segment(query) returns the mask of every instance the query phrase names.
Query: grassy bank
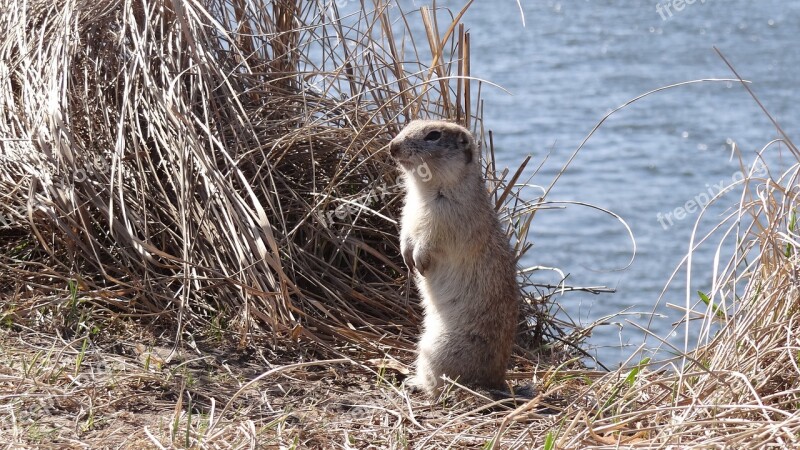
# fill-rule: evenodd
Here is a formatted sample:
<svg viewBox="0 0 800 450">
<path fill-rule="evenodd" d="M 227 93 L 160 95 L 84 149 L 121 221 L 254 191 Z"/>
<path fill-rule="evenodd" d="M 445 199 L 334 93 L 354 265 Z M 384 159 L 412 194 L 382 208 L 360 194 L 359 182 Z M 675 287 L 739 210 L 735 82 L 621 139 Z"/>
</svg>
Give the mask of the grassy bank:
<svg viewBox="0 0 800 450">
<path fill-rule="evenodd" d="M 487 179 L 518 256 L 531 249 L 528 230 L 545 198 L 525 198 L 520 194 L 531 170 L 497 168 L 481 115 L 481 83 L 470 79 L 469 38 L 456 11 L 425 9 L 403 11 L 395 3 L 366 3 L 343 16 L 334 2 L 209 0 L 205 2 L 12 1 L 0 7 L 0 143 L 3 153 L 0 176 L 0 442 L 11 447 L 90 447 L 441 448 L 454 447 L 516 448 L 659 447 L 667 444 L 756 447 L 771 443 L 790 446 L 797 441 L 798 366 L 794 172 L 742 182 L 736 207 L 720 228 L 735 259 L 721 264 L 714 291 L 703 295 L 691 317 L 702 317 L 709 341 L 671 361 L 608 372 L 584 369 L 579 343 L 587 330 L 554 319 L 556 287 L 537 286 L 521 271 L 525 302 L 510 378 L 513 384 L 534 383 L 539 395 L 524 404 L 508 407 L 456 385 L 447 397 L 435 402 L 405 392 L 400 385 L 410 367 L 421 313 L 401 260 L 397 240 L 400 195 L 385 145 L 404 123 L 414 118 L 444 117 L 471 127 L 485 144 Z"/>
</svg>

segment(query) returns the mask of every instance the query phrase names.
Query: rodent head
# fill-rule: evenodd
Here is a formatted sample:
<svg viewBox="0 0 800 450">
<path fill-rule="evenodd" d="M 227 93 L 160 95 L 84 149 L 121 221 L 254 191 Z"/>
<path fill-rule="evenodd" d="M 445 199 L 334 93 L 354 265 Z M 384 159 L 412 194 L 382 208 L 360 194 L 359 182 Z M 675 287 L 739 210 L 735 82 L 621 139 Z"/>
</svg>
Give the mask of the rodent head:
<svg viewBox="0 0 800 450">
<path fill-rule="evenodd" d="M 470 172 L 479 173 L 480 157 L 478 149 L 472 134 L 466 129 L 456 124 L 444 121 L 424 120 L 416 120 L 409 123 L 390 143 L 390 154 L 407 176 L 426 183 L 434 179 L 439 184 L 454 184 L 464 179 L 465 175 Z"/>
</svg>

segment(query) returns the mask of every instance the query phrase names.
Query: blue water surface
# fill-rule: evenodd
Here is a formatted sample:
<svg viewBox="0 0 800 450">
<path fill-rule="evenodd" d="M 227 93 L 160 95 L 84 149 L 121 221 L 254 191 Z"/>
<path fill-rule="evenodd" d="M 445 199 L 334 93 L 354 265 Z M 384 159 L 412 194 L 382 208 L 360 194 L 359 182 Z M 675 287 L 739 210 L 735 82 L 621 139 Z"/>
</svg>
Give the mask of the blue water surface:
<svg viewBox="0 0 800 450">
<path fill-rule="evenodd" d="M 592 1 L 522 1 L 525 26 L 516 1 L 475 1 L 464 19 L 471 34 L 472 75 L 500 84 L 513 95 L 483 86 L 485 127 L 492 129 L 499 164 L 514 167 L 529 153 L 534 167 L 549 153 L 548 162 L 532 181 L 547 184 L 597 122 L 612 109 L 647 91 L 688 80 L 735 77 L 712 47 L 720 49 L 791 138 L 800 124 L 796 87 L 800 79 L 800 51 L 797 47 L 800 24 L 800 1 L 697 1 L 665 13 L 668 2 Z M 568 283 L 579 286 L 610 286 L 618 291 L 613 294 L 567 294 L 557 300 L 573 319 L 584 324 L 623 310 L 644 313 L 617 317 L 595 330 L 589 342 L 598 358 L 609 367 L 624 362 L 644 341 L 645 333 L 635 326 L 645 327 L 682 349 L 686 343 L 684 327 L 671 331 L 682 312 L 665 304 L 687 304 L 686 269 L 680 270 L 659 303 L 655 306 L 670 276 L 686 254 L 698 212 L 677 219 L 674 211 L 693 199 L 703 200 L 703 192 L 717 194 L 720 183 L 730 184 L 740 169 L 738 158 L 730 159 L 733 143 L 749 163 L 757 151 L 778 135 L 775 127 L 738 82 L 711 82 L 680 87 L 646 97 L 611 116 L 587 143 L 551 193 L 550 199 L 586 202 L 618 213 L 630 226 L 638 246 L 634 263 L 624 271 L 613 271 L 626 266 L 633 250 L 627 231 L 613 218 L 590 208 L 576 206 L 539 211 L 531 231 L 534 247 L 522 265 L 554 266 L 569 274 Z M 692 305 L 700 299 L 695 291 L 709 292 L 718 237 L 694 252 L 688 299 Z M 738 193 L 729 195 L 708 211 L 698 230 L 709 230 L 738 199 Z M 769 150 L 770 168 L 779 169 L 795 162 L 785 146 Z M 536 277 L 544 282 L 558 282 L 559 274 L 542 271 Z M 696 326 L 688 335 L 689 348 L 696 342 Z M 460 2 L 437 2 L 456 9 Z M 651 337 L 645 345 L 652 348 L 659 342 Z M 729 242 L 722 247 L 730 253 L 734 246 Z"/>
</svg>

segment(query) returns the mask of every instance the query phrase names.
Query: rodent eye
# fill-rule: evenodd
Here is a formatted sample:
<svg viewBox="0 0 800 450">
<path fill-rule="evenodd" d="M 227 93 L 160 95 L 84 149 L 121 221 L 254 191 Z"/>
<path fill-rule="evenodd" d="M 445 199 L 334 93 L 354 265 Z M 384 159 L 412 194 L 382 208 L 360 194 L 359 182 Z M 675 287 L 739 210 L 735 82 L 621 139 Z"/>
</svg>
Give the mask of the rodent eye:
<svg viewBox="0 0 800 450">
<path fill-rule="evenodd" d="M 424 140 L 427 141 L 434 141 L 438 140 L 441 136 L 441 132 L 436 130 L 430 132 L 425 136 Z"/>
</svg>

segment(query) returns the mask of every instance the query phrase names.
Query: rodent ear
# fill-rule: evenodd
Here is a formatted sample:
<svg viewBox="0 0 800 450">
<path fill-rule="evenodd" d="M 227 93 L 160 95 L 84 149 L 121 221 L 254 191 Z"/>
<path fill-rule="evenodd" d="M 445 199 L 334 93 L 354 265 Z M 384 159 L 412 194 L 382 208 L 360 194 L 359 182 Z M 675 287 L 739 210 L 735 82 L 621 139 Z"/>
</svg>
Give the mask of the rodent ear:
<svg viewBox="0 0 800 450">
<path fill-rule="evenodd" d="M 473 157 L 472 151 L 473 151 L 471 143 L 472 139 L 471 135 L 466 131 L 460 131 L 458 138 L 458 147 L 464 152 L 465 158 L 465 163 L 469 165 L 472 161 Z"/>
</svg>

